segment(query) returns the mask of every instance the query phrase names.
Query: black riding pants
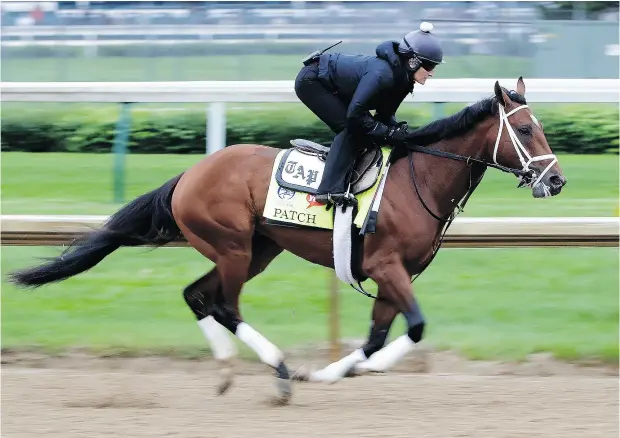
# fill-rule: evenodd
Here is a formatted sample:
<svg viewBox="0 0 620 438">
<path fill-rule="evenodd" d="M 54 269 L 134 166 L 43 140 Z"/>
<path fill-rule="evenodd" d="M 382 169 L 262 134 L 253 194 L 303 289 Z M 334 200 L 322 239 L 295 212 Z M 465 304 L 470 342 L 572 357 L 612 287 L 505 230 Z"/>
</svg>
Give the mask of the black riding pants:
<svg viewBox="0 0 620 438">
<path fill-rule="evenodd" d="M 357 151 L 364 148 L 369 140 L 350 134 L 346 127 L 346 114 L 349 102 L 344 101 L 321 83 L 318 79 L 318 63 L 305 66 L 300 70 L 295 82 L 295 91 L 300 100 L 336 134 L 331 146 L 326 163 L 324 174 L 316 194 L 337 193 L 344 193 L 346 189 L 346 183 L 347 175 L 351 170 Z"/>
</svg>

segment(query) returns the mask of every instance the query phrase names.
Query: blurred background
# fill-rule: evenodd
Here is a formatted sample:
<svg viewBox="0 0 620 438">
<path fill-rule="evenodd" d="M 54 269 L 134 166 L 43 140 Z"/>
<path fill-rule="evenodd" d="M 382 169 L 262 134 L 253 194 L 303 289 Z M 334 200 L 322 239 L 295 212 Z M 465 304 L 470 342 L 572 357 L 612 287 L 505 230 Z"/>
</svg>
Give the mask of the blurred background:
<svg viewBox="0 0 620 438">
<path fill-rule="evenodd" d="M 93 1 L 61 2 L 2 1 L 1 77 L 4 82 L 52 82 L 56 83 L 129 81 L 144 84 L 154 81 L 288 81 L 292 85 L 305 55 L 343 40 L 333 51 L 373 55 L 379 42 L 399 39 L 425 20 L 432 21 L 445 49 L 446 63 L 434 73 L 436 79 L 483 78 L 578 79 L 576 88 L 593 85 L 587 80 L 619 77 L 618 2 L 509 2 L 407 2 L 227 1 Z M 182 102 L 132 104 L 130 108 L 112 103 L 4 102 L 2 141 L 3 151 L 72 152 L 109 152 L 113 150 L 144 153 L 202 153 L 231 144 L 251 141 L 286 148 L 291 138 L 305 136 L 325 145 L 332 141 L 332 133 L 299 102 L 257 103 L 243 102 L 243 93 L 234 93 L 234 101 L 218 105 Z M 558 107 L 553 101 L 536 105 L 537 114 L 544 122 L 556 152 L 618 153 L 617 105 L 602 102 Z M 464 103 L 417 102 L 415 97 L 402 104 L 397 115 L 415 127 L 460 110 Z M 501 84 L 514 89 L 514 83 Z"/>
<path fill-rule="evenodd" d="M 260 1 L 256 2 L 196 1 L 100 1 L 20 2 L 2 1 L 2 76 L 5 81 L 140 81 L 167 80 L 282 80 L 294 78 L 303 55 L 343 39 L 343 44 L 336 49 L 344 52 L 373 54 L 377 43 L 389 39 L 398 39 L 425 20 L 435 23 L 436 33 L 443 40 L 448 63 L 441 69 L 441 77 L 485 77 L 616 78 L 618 74 L 618 2 L 517 2 L 444 2 L 362 2 Z"/>
<path fill-rule="evenodd" d="M 573 79 L 576 91 L 604 79 L 619 79 L 618 1 L 558 2 L 465 2 L 157 1 L 89 1 L 27 2 L 1 1 L 1 77 L 3 84 L 21 82 L 53 83 L 130 81 L 142 84 L 154 81 L 289 81 L 291 86 L 306 54 L 343 40 L 333 51 L 373 55 L 377 44 L 418 28 L 421 21 L 431 21 L 444 44 L 446 64 L 437 69 L 435 79 L 515 78 L 501 85 L 513 90 L 519 75 L 530 81 L 538 78 Z M 2 102 L 2 214 L 7 215 L 106 215 L 201 160 L 209 146 L 209 124 L 221 124 L 226 145 L 251 142 L 285 148 L 293 137 L 329 143 L 333 135 L 301 102 L 249 103 L 237 92 L 234 101 L 217 106 L 210 102 L 134 103 L 120 95 L 118 102 L 56 102 L 34 98 L 29 102 Z M 523 360 L 541 352 L 562 360 L 618 364 L 618 248 L 502 248 L 498 249 L 442 249 L 430 268 L 414 283 L 429 323 L 427 343 L 434 349 L 452 351 L 469 359 Z M 120 249 L 88 273 L 28 294 L 2 281 L 2 352 L 85 350 L 99 354 L 158 354 L 189 357 L 211 357 L 205 342 L 181 296 L 183 288 L 210 269 L 211 264 L 190 248 L 167 248 L 156 250 Z M 560 196 L 537 201 L 510 176 L 489 170 L 462 217 L 618 217 L 618 102 L 530 104 L 569 181 Z M 283 349 L 323 344 L 328 340 L 329 272 L 285 253 L 243 289 L 242 308 L 247 321 Z M 366 337 L 372 302 L 340 284 L 341 338 L 359 340 Z M 461 109 L 470 102 L 420 103 L 414 98 L 400 107 L 396 118 L 417 126 Z M 41 256 L 56 256 L 62 248 L 2 246 L 2 268 L 4 272 L 34 264 Z M 400 335 L 404 326 L 399 319 L 390 337 Z M 25 405 L 24 411 L 39 412 Z"/>
</svg>

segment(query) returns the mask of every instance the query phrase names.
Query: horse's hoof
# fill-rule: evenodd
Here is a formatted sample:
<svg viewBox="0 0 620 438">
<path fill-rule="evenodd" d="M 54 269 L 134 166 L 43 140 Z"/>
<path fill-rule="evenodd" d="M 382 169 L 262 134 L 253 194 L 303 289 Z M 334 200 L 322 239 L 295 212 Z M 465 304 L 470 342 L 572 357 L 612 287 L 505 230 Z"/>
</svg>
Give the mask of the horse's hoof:
<svg viewBox="0 0 620 438">
<path fill-rule="evenodd" d="M 278 391 L 278 395 L 273 398 L 272 403 L 275 406 L 283 406 L 287 405 L 292 397 L 292 385 L 290 379 L 286 379 L 276 378 L 276 386 Z"/>
<path fill-rule="evenodd" d="M 277 407 L 282 407 L 288 405 L 291 398 L 291 394 L 287 395 L 281 394 L 280 395 L 273 397 L 272 401 L 271 402 L 272 406 Z"/>
<path fill-rule="evenodd" d="M 227 380 L 220 383 L 217 388 L 217 395 L 220 396 L 226 393 L 232 384 L 232 380 Z"/>
<path fill-rule="evenodd" d="M 356 366 L 354 365 L 345 373 L 344 378 L 348 378 L 357 377 L 361 375 L 356 368 Z"/>
<path fill-rule="evenodd" d="M 221 369 L 220 373 L 221 377 L 221 381 L 217 388 L 217 394 L 218 396 L 222 395 L 227 392 L 232 384 L 233 380 L 233 374 L 231 366 L 226 366 Z"/>
<path fill-rule="evenodd" d="M 308 382 L 310 377 L 311 371 L 306 365 L 302 365 L 290 378 L 294 381 L 304 382 Z"/>
</svg>

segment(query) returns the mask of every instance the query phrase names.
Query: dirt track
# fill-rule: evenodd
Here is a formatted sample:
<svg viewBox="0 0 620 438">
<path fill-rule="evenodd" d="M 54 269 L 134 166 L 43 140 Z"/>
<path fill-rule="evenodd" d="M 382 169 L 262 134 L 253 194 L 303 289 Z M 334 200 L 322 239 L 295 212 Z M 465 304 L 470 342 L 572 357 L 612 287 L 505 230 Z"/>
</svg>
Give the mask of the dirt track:
<svg viewBox="0 0 620 438">
<path fill-rule="evenodd" d="M 252 364 L 240 364 L 234 386 L 226 396 L 215 397 L 217 378 L 212 363 L 204 361 L 180 362 L 154 358 L 112 360 L 90 359 L 39 362 L 5 361 L 2 372 L 2 438 L 35 437 L 248 437 L 257 432 L 266 437 L 344 436 L 349 437 L 519 437 L 523 436 L 594 437 L 618 437 L 618 381 L 614 371 L 548 366 L 541 363 L 518 368 L 495 365 L 455 367 L 445 356 L 429 373 L 417 374 L 399 372 L 347 379 L 333 386 L 305 383 L 297 383 L 291 405 L 284 407 L 272 407 L 268 400 L 274 392 L 272 377 L 264 367 Z"/>
</svg>

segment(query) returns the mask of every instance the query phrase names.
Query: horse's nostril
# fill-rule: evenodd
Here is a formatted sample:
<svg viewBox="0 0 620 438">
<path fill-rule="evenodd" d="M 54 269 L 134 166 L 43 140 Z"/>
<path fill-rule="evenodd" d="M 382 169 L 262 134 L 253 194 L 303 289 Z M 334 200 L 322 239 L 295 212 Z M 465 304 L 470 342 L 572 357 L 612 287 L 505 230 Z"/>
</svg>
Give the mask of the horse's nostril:
<svg viewBox="0 0 620 438">
<path fill-rule="evenodd" d="M 555 187 L 562 187 L 565 183 L 566 182 L 565 178 L 562 177 L 558 175 L 554 175 L 550 177 L 550 183 Z"/>
</svg>

